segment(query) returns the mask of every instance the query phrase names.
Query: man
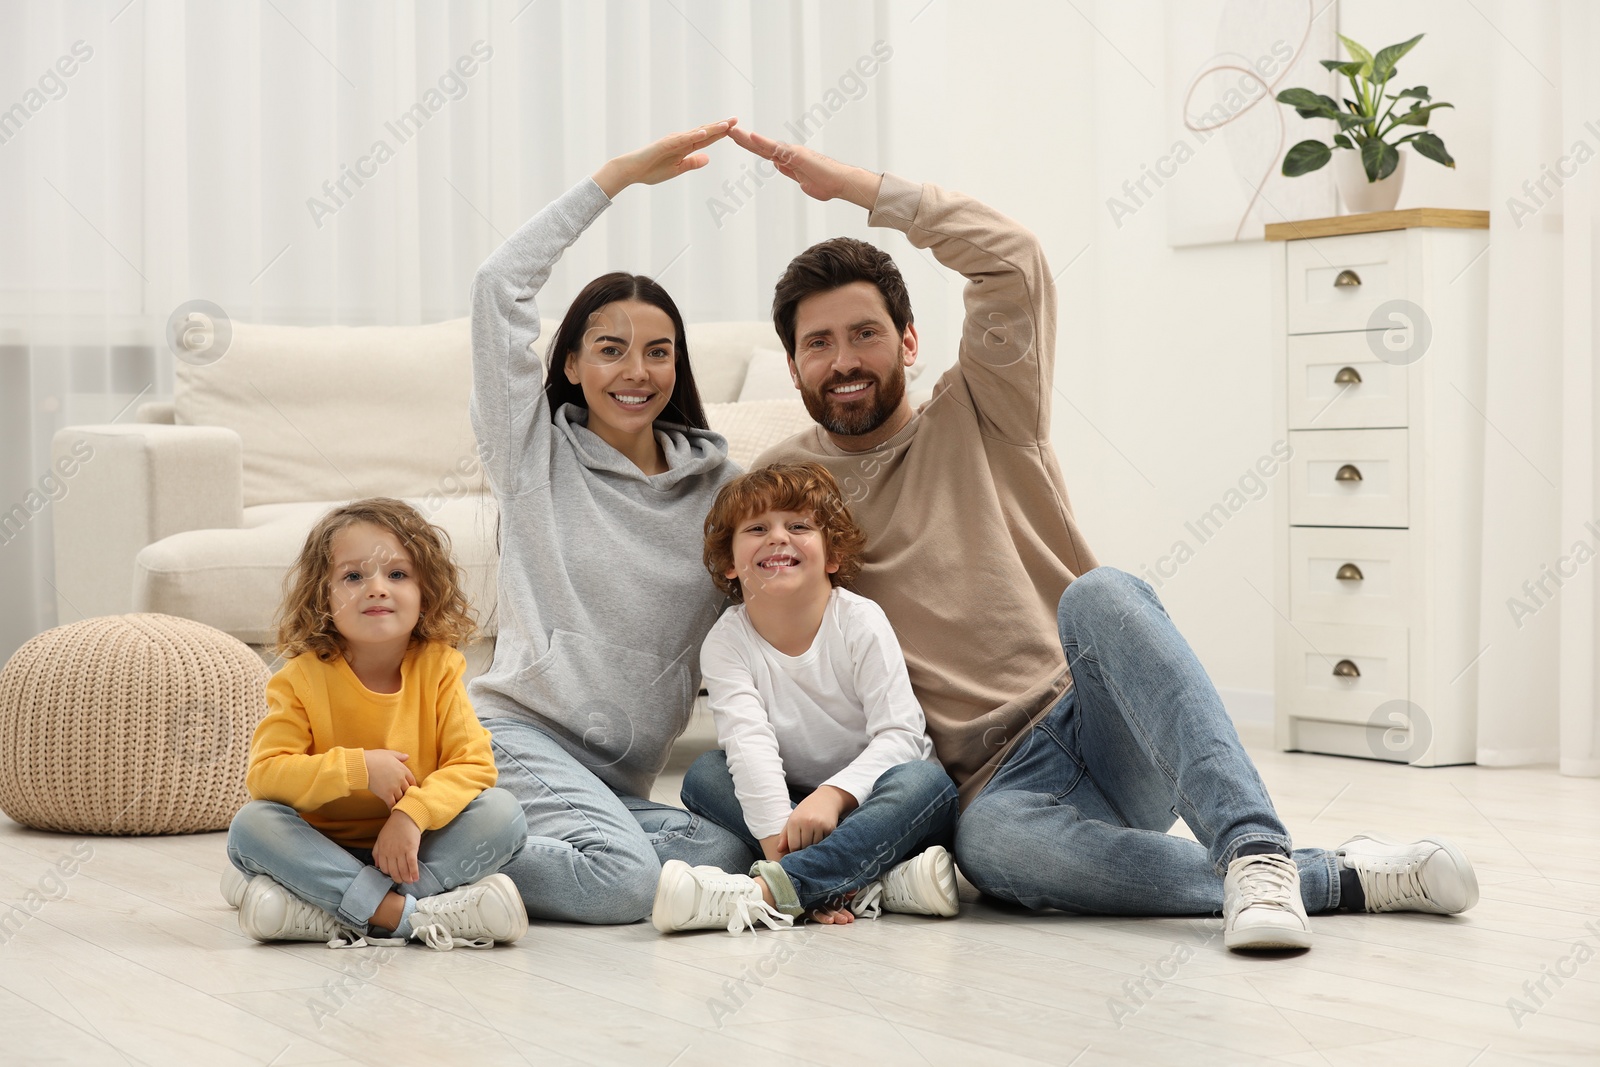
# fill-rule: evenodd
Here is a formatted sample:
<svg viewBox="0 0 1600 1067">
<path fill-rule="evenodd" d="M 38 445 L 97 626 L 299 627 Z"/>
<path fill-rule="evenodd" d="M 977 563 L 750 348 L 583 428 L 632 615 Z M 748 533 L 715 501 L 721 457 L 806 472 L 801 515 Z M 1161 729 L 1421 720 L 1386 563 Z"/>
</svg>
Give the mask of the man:
<svg viewBox="0 0 1600 1067">
<path fill-rule="evenodd" d="M 956 859 L 969 881 L 992 896 L 1031 907 L 1095 914 L 1166 915 L 1224 912 L 1226 946 L 1238 950 L 1310 947 L 1308 912 L 1417 910 L 1453 915 L 1477 903 L 1477 879 L 1460 849 L 1439 837 L 1406 844 L 1360 835 L 1335 851 L 1295 849 L 1202 666 L 1146 582 L 1097 562 L 1077 528 L 1049 439 L 1056 303 L 1052 278 L 1038 240 L 1015 222 L 962 194 L 873 173 L 736 128 L 729 135 L 820 201 L 842 198 L 870 211 L 869 224 L 894 228 L 966 278 L 966 318 L 957 361 L 919 412 L 904 397 L 905 370 L 918 359 L 918 339 L 903 281 L 890 256 L 850 238 L 822 242 L 794 259 L 775 289 L 774 322 L 788 354 L 790 374 L 817 426 L 770 450 L 759 462 L 817 461 L 832 470 L 869 541 L 857 591 L 881 604 L 897 631 L 939 757 L 961 789 Z M 1176 813 L 1200 843 L 1168 835 Z"/>
</svg>

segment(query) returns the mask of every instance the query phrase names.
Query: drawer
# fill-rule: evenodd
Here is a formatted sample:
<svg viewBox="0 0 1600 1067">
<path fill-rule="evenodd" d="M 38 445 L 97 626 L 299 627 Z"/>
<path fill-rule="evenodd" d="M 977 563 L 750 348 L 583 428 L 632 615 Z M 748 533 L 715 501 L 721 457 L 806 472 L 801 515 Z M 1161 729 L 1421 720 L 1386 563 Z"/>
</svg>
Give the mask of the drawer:
<svg viewBox="0 0 1600 1067">
<path fill-rule="evenodd" d="M 1305 527 L 1289 530 L 1290 617 L 1296 622 L 1308 622 L 1406 626 L 1409 615 L 1411 580 L 1408 530 Z"/>
<path fill-rule="evenodd" d="M 1290 432 L 1289 509 L 1291 526 L 1407 527 L 1408 521 L 1408 482 L 1407 429 L 1305 430 Z"/>
<path fill-rule="evenodd" d="M 1379 707 L 1390 701 L 1409 699 L 1408 628 L 1402 627 L 1362 626 L 1279 621 L 1278 695 L 1284 702 L 1282 710 L 1288 717 L 1364 726 L 1380 721 Z"/>
<path fill-rule="evenodd" d="M 1312 429 L 1400 427 L 1407 426 L 1408 368 L 1383 360 L 1374 347 L 1386 334 L 1380 331 L 1293 336 L 1288 339 L 1287 396 L 1289 429 Z"/>
<path fill-rule="evenodd" d="M 1406 230 L 1299 240 L 1287 242 L 1287 321 L 1290 334 L 1374 329 L 1373 317 L 1380 304 L 1407 296 L 1405 262 Z M 1386 319 L 1376 325 L 1386 327 L 1393 324 Z"/>
</svg>

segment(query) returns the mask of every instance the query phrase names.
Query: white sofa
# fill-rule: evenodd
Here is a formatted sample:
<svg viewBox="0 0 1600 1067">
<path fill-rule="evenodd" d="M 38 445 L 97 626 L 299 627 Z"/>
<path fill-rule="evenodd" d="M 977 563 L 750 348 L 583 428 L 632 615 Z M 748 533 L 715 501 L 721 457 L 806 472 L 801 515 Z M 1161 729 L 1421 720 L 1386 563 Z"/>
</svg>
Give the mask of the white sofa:
<svg viewBox="0 0 1600 1067">
<path fill-rule="evenodd" d="M 77 470 L 55 508 L 55 583 L 61 620 L 138 611 L 158 612 L 202 621 L 259 648 L 269 645 L 284 576 L 315 520 L 337 503 L 378 494 L 407 499 L 449 534 L 485 639 L 495 635 L 496 507 L 482 474 L 467 414 L 471 377 L 468 319 L 415 327 L 294 327 L 236 324 L 224 356 L 205 366 L 179 362 L 173 402 L 142 406 L 134 424 L 65 427 L 53 438 L 53 458 L 77 456 Z M 712 427 L 728 437 L 732 456 L 746 467 L 761 450 L 811 424 L 796 393 L 788 383 L 780 344 L 769 322 L 723 322 L 688 327 L 691 361 Z"/>
</svg>

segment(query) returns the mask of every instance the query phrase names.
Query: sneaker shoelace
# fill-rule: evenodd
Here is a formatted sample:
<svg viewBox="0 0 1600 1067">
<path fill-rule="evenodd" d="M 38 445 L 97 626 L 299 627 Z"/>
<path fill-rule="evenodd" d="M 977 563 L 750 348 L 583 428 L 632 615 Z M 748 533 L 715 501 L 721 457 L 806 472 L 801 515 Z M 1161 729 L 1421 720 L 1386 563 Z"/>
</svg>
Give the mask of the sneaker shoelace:
<svg viewBox="0 0 1600 1067">
<path fill-rule="evenodd" d="M 436 951 L 449 951 L 458 947 L 475 949 L 490 948 L 494 940 L 487 936 L 470 937 L 461 936 L 472 925 L 468 911 L 482 894 L 463 894 L 452 899 L 431 904 L 425 909 L 419 906 L 413 918 L 412 935 Z"/>
<path fill-rule="evenodd" d="M 1352 864 L 1357 873 L 1365 898 L 1365 911 L 1377 913 L 1395 910 L 1410 910 L 1420 904 L 1432 902 L 1421 879 L 1422 864 L 1376 861 L 1369 864 Z"/>
<path fill-rule="evenodd" d="M 882 915 L 886 885 L 880 880 L 871 883 L 858 892 L 850 905 L 851 910 L 860 918 L 875 919 Z"/>
<path fill-rule="evenodd" d="M 1262 855 L 1254 858 L 1252 862 L 1243 866 L 1239 873 L 1239 890 L 1242 901 L 1240 911 L 1253 906 L 1269 906 L 1292 912 L 1297 870 L 1292 860 L 1277 855 Z"/>
<path fill-rule="evenodd" d="M 719 877 L 702 877 L 701 886 L 704 893 L 697 918 L 721 920 L 727 916 L 727 928 L 730 933 L 739 933 L 746 929 L 755 929 L 757 921 L 772 929 L 791 926 L 793 919 L 767 904 L 760 893 L 748 879 L 731 876 Z"/>
</svg>

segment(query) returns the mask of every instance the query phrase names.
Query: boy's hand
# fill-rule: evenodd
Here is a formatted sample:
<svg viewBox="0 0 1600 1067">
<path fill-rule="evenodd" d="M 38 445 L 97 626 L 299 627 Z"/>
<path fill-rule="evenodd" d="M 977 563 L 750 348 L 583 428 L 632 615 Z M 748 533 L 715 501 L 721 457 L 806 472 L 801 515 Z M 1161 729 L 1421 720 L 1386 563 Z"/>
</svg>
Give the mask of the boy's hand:
<svg viewBox="0 0 1600 1067">
<path fill-rule="evenodd" d="M 759 843 L 764 857 L 767 861 L 778 862 L 788 851 L 784 846 L 784 832 L 780 832 L 761 839 Z"/>
<path fill-rule="evenodd" d="M 780 173 L 798 183 L 803 193 L 820 201 L 842 198 L 870 210 L 874 206 L 882 179 L 881 175 L 837 161 L 803 145 L 789 145 L 741 128 L 731 128 L 727 133 L 737 144 L 756 155 L 771 161 Z"/>
<path fill-rule="evenodd" d="M 820 787 L 798 804 L 792 812 L 781 834 L 784 852 L 794 852 L 823 840 L 836 829 L 839 819 L 858 804 L 854 797 L 839 788 L 827 785 Z"/>
<path fill-rule="evenodd" d="M 405 764 L 409 759 L 409 754 L 398 750 L 370 749 L 363 752 L 368 778 L 368 790 L 381 799 L 391 808 L 405 795 L 407 789 L 418 784 L 416 778 Z"/>
<path fill-rule="evenodd" d="M 380 832 L 372 849 L 373 865 L 396 883 L 404 885 L 416 882 L 419 876 L 417 856 L 422 830 L 404 811 L 392 811 Z"/>
</svg>

